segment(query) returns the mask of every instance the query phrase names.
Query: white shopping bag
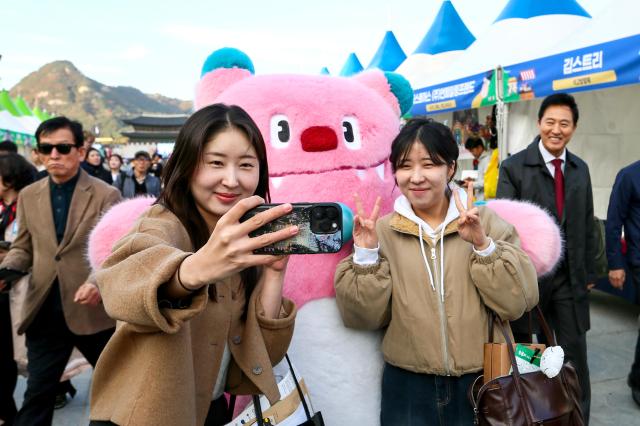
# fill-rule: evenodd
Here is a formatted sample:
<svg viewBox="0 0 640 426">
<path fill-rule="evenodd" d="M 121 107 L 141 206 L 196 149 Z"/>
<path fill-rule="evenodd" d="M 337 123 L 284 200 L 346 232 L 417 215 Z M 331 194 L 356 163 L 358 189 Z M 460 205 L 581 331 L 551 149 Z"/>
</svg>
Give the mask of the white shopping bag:
<svg viewBox="0 0 640 426">
<path fill-rule="evenodd" d="M 278 383 L 281 399 L 272 406 L 264 395 L 260 395 L 260 405 L 262 410 L 263 418 L 268 419 L 270 425 L 283 426 L 297 426 L 304 423 L 308 420 L 303 406 L 292 374 L 286 361 L 286 359 L 274 367 L 274 374 Z M 234 420 L 225 426 L 250 426 L 256 424 L 256 416 L 254 404 L 250 403 Z M 299 384 L 309 408 L 313 413 L 313 410 L 306 386 L 302 377 L 296 373 Z"/>
</svg>

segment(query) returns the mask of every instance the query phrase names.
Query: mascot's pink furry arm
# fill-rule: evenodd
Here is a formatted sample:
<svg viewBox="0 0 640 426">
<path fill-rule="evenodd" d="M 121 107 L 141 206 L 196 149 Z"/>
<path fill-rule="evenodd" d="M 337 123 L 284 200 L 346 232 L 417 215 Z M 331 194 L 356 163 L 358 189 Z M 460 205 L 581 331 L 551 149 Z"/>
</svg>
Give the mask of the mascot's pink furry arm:
<svg viewBox="0 0 640 426">
<path fill-rule="evenodd" d="M 352 193 L 358 192 L 370 207 L 378 194 L 383 197 L 383 213 L 391 210 L 393 201 L 393 179 L 387 159 L 392 141 L 399 129 L 401 115 L 411 107 L 412 91 L 406 80 L 395 74 L 369 70 L 351 78 L 292 75 L 254 76 L 250 58 L 235 49 L 220 49 L 206 60 L 196 94 L 196 108 L 219 102 L 240 105 L 252 116 L 260 128 L 267 144 L 270 174 L 270 188 L 273 202 L 336 201 L 352 206 Z M 381 366 L 380 333 L 349 330 L 343 326 L 334 300 L 333 277 L 337 262 L 351 251 L 351 245 L 346 245 L 338 255 L 291 256 L 287 272 L 284 292 L 297 303 L 299 310 L 290 355 L 309 387 L 314 407 L 322 411 L 327 424 L 379 424 Z M 488 204 L 518 229 L 524 249 L 531 255 L 540 275 L 549 272 L 558 259 L 561 249 L 560 234 L 552 219 L 535 206 L 505 201 L 496 201 Z M 89 254 L 93 266 L 98 267 L 110 251 L 113 244 L 150 203 L 150 199 L 128 201 L 112 209 L 97 226 L 90 239 Z"/>
</svg>

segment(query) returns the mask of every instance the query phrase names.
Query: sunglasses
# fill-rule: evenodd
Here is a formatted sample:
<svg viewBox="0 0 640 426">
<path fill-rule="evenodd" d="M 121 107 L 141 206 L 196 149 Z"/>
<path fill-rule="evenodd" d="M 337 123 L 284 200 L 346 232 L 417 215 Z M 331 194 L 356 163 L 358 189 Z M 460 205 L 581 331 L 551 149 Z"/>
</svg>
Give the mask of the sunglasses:
<svg viewBox="0 0 640 426">
<path fill-rule="evenodd" d="M 70 153 L 73 148 L 76 148 L 76 145 L 72 144 L 51 144 L 43 143 L 38 146 L 39 153 L 46 155 L 50 155 L 55 147 L 58 153 L 62 155 L 66 155 Z"/>
</svg>

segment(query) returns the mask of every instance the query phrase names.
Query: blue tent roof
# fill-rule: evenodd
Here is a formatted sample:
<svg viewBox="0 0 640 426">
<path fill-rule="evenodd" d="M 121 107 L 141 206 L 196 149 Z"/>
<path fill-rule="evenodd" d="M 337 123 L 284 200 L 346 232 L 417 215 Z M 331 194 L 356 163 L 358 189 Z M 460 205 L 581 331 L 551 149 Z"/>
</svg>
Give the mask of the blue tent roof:
<svg viewBox="0 0 640 426">
<path fill-rule="evenodd" d="M 416 49 L 413 53 L 435 54 L 449 51 L 464 50 L 475 41 L 475 37 L 468 29 L 452 4 L 450 0 L 444 0 L 440 9 L 429 30 Z"/>
<path fill-rule="evenodd" d="M 321 75 L 330 75 L 330 73 L 327 67 L 323 67 L 320 72 Z"/>
<path fill-rule="evenodd" d="M 360 72 L 364 69 L 361 63 L 357 57 L 355 53 L 351 53 L 348 58 L 339 74 L 340 76 L 347 77 L 356 74 Z"/>
<path fill-rule="evenodd" d="M 591 15 L 583 8 L 579 4 L 576 0 L 510 0 L 496 20 L 495 22 L 507 19 L 516 18 L 529 18 L 544 15 L 558 14 L 583 16 L 591 19 Z"/>
<path fill-rule="evenodd" d="M 387 31 L 377 51 L 367 69 L 377 68 L 383 71 L 395 71 L 400 64 L 406 59 L 406 55 L 402 49 L 392 31 Z"/>
</svg>

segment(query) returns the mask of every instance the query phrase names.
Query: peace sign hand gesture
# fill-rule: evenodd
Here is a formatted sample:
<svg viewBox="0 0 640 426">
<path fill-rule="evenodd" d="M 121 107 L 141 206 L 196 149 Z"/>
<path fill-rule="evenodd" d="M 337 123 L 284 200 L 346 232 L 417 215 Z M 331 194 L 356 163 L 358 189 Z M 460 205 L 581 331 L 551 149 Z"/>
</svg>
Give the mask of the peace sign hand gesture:
<svg viewBox="0 0 640 426">
<path fill-rule="evenodd" d="M 456 187 L 453 191 L 453 194 L 457 208 L 459 212 L 460 216 L 458 220 L 458 233 L 463 240 L 472 244 L 476 250 L 484 250 L 489 246 L 490 242 L 480 221 L 478 207 L 473 207 L 473 185 L 467 186 L 467 209 L 462 203 Z"/>
<path fill-rule="evenodd" d="M 367 217 L 363 208 L 362 201 L 357 193 L 354 196 L 357 211 L 354 220 L 354 225 L 353 234 L 354 244 L 359 247 L 371 249 L 374 249 L 378 247 L 378 238 L 376 230 L 376 224 L 380 211 L 381 197 L 377 197 L 371 214 Z"/>
</svg>

